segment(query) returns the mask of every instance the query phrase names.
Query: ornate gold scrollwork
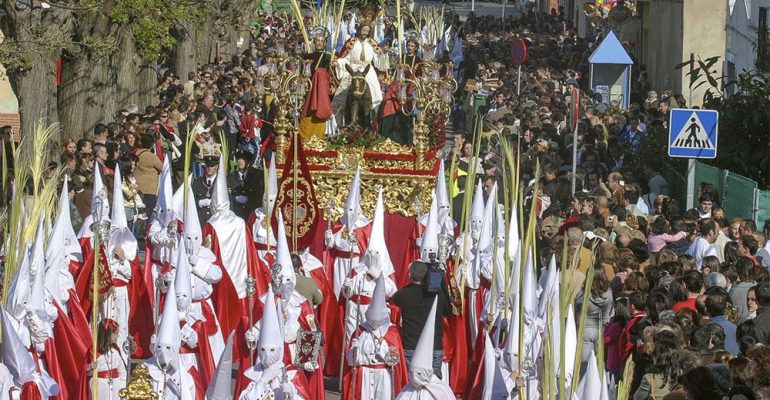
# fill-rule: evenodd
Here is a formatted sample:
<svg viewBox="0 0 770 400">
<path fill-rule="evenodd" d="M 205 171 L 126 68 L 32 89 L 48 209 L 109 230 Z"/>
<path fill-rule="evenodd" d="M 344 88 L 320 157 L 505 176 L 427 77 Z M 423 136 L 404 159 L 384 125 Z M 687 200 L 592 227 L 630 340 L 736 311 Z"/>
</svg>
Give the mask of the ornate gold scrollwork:
<svg viewBox="0 0 770 400">
<path fill-rule="evenodd" d="M 127 385 L 127 387 L 119 391 L 119 395 L 122 399 L 133 400 L 156 400 L 160 397 L 153 389 L 152 381 L 149 375 L 148 368 L 144 365 L 140 365 L 134 370 L 131 378 Z"/>
<path fill-rule="evenodd" d="M 379 189 L 383 188 L 383 200 L 386 212 L 397 213 L 407 216 L 415 216 L 415 211 L 412 206 L 415 198 L 419 198 L 422 204 L 430 204 L 435 178 L 431 176 L 400 174 L 380 174 L 362 171 L 361 176 L 361 195 L 360 204 L 365 215 L 373 217 Z M 327 204 L 330 198 L 334 198 L 337 205 L 344 205 L 353 174 L 336 171 L 318 171 L 313 173 L 313 182 L 317 198 L 318 204 Z M 342 215 L 343 207 L 335 207 L 332 216 L 324 216 L 328 219 L 335 220 Z"/>
</svg>

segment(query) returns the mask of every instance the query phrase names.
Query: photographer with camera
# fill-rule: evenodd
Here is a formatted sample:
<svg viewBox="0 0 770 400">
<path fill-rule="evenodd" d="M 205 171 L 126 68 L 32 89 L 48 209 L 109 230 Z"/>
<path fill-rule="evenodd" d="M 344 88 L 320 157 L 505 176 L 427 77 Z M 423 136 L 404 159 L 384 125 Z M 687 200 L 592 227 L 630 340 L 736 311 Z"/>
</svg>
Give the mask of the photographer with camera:
<svg viewBox="0 0 770 400">
<path fill-rule="evenodd" d="M 443 278 L 443 271 L 439 268 L 438 263 L 429 263 L 419 260 L 411 263 L 409 267 L 409 275 L 410 283 L 395 293 L 392 298 L 392 302 L 400 309 L 401 313 L 403 343 L 407 364 L 409 364 L 435 298 L 438 296 L 433 353 L 433 370 L 435 375 L 441 379 L 441 366 L 444 354 L 443 341 L 443 318 L 451 313 L 451 306 L 448 294 L 448 289 Z"/>
</svg>

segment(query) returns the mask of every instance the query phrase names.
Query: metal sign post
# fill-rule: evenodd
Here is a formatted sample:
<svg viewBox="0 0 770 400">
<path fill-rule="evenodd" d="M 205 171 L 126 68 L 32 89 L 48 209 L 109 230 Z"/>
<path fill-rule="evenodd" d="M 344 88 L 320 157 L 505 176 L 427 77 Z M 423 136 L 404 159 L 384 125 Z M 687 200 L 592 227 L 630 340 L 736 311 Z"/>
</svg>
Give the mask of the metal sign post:
<svg viewBox="0 0 770 400">
<path fill-rule="evenodd" d="M 695 159 L 713 159 L 717 156 L 718 132 L 718 112 L 713 110 L 687 109 L 671 109 L 669 127 L 668 156 L 674 157 L 688 158 L 686 208 L 691 210 L 695 205 Z"/>
</svg>

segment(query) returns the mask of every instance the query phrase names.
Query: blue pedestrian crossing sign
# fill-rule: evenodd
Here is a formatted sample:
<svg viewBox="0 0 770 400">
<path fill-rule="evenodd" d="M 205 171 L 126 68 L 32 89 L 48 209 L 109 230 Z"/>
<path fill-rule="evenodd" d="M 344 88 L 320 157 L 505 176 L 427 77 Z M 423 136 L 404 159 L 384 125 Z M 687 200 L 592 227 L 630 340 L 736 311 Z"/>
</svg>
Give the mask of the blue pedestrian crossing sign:
<svg viewBox="0 0 770 400">
<path fill-rule="evenodd" d="M 670 157 L 701 158 L 712 159 L 717 156 L 718 112 L 713 110 L 685 109 L 672 109 L 669 124 L 669 140 L 668 153 Z"/>
</svg>

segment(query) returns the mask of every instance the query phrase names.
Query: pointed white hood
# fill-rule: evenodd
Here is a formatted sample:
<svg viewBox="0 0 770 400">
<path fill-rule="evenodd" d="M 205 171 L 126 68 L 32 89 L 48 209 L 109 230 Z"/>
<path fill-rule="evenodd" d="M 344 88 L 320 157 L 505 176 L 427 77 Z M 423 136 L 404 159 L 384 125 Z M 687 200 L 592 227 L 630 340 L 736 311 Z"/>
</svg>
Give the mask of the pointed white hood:
<svg viewBox="0 0 770 400">
<path fill-rule="evenodd" d="M 508 251 L 509 259 L 513 262 L 517 262 L 520 258 L 520 253 L 521 241 L 519 233 L 518 208 L 516 203 L 512 203 L 510 221 L 508 233 Z"/>
<path fill-rule="evenodd" d="M 162 170 L 159 179 L 158 196 L 155 211 L 155 218 L 161 226 L 165 227 L 177 218 L 174 205 L 174 196 L 171 177 L 171 170 L 169 161 L 169 157 L 165 157 Z"/>
<path fill-rule="evenodd" d="M 275 162 L 275 157 L 271 157 L 270 163 L 268 171 L 267 184 L 267 189 L 264 194 L 265 198 L 263 200 L 263 209 L 266 213 L 268 209 L 272 210 L 278 194 L 278 183 Z M 267 206 L 269 201 L 269 208 Z"/>
<path fill-rule="evenodd" d="M 66 175 L 59 201 L 59 212 L 49 235 L 47 247 L 45 253 L 46 264 L 45 271 L 45 286 L 58 302 L 63 305 L 69 300 L 68 290 L 74 288 L 74 280 L 69 270 L 70 260 L 82 261 L 82 252 L 71 222 L 69 204 L 67 176 Z"/>
<path fill-rule="evenodd" d="M 449 213 L 449 209 L 451 208 L 451 203 L 449 198 L 448 193 L 446 182 L 444 163 L 439 161 L 439 169 L 436 177 L 435 196 L 437 200 L 439 215 L 442 219 L 447 217 Z"/>
<path fill-rule="evenodd" d="M 487 257 L 491 257 L 493 254 L 493 250 L 496 245 L 496 241 L 494 235 L 494 230 L 498 219 L 496 203 L 494 196 L 496 196 L 497 187 L 496 184 L 493 188 L 484 208 L 484 216 L 483 216 L 477 244 L 478 254 Z M 480 261 L 480 257 L 476 257 L 476 259 Z"/>
<path fill-rule="evenodd" d="M 268 366 L 280 361 L 283 357 L 284 344 L 282 328 L 278 316 L 278 312 L 276 306 L 274 293 L 269 286 L 265 298 L 264 310 L 260 324 L 260 333 L 257 346 L 260 361 L 263 365 Z"/>
<path fill-rule="evenodd" d="M 224 156 L 221 156 L 219 162 L 219 166 L 216 179 L 215 180 L 215 187 L 212 195 L 210 208 L 211 206 L 212 213 L 216 213 L 227 210 L 230 210 L 230 205 L 229 194 L 227 186 L 227 176 L 226 165 Z"/>
<path fill-rule="evenodd" d="M 389 325 L 390 317 L 386 303 L 385 286 L 383 274 L 380 274 L 375 281 L 375 287 L 372 294 L 372 301 L 365 313 L 366 322 L 373 328 L 386 327 Z"/>
<path fill-rule="evenodd" d="M 0 308 L 0 320 L 2 328 L 2 362 L 7 368 L 13 378 L 15 385 L 20 388 L 25 384 L 29 382 L 34 381 L 39 389 L 43 398 L 47 398 L 58 395 L 59 391 L 59 386 L 43 369 L 41 373 L 37 373 L 35 362 L 23 343 L 11 321 L 11 317 L 4 309 Z"/>
<path fill-rule="evenodd" d="M 27 302 L 30 295 L 32 283 L 31 268 L 31 248 L 27 247 L 22 252 L 22 256 L 19 267 L 9 285 L 8 294 L 6 301 L 6 307 L 9 313 L 17 320 L 21 320 L 25 315 Z M 26 243 L 24 246 L 28 246 Z"/>
<path fill-rule="evenodd" d="M 484 362 L 484 386 L 482 398 L 492 400 L 506 399 L 509 394 L 496 356 L 495 349 L 485 329 L 484 332 L 485 341 Z"/>
<path fill-rule="evenodd" d="M 43 219 L 41 215 L 36 233 L 35 241 L 32 248 L 31 265 L 30 271 L 32 274 L 32 284 L 29 297 L 27 301 L 27 311 L 32 312 L 44 323 L 48 321 L 48 316 L 46 312 L 46 307 L 45 300 L 47 296 L 44 283 L 45 269 L 44 232 Z M 49 336 L 53 333 L 50 331 Z"/>
<path fill-rule="evenodd" d="M 278 222 L 276 254 L 276 263 L 281 265 L 280 276 L 282 277 L 291 279 L 292 281 L 296 281 L 296 275 L 294 271 L 289 247 L 285 231 L 285 227 L 282 213 L 278 213 Z"/>
<path fill-rule="evenodd" d="M 174 218 L 181 220 L 184 218 L 184 190 L 185 186 L 181 185 L 174 193 L 172 199 L 173 208 L 174 214 Z M 192 179 L 192 174 L 188 178 L 188 189 L 191 185 Z M 192 197 L 188 197 L 188 201 L 195 203 Z"/>
<path fill-rule="evenodd" d="M 19 387 L 28 382 L 33 380 L 36 372 L 36 367 L 33 359 L 23 343 L 11 321 L 11 317 L 3 308 L 0 312 L 2 319 L 2 359 L 3 363 L 8 369 L 14 379 L 14 383 Z"/>
<path fill-rule="evenodd" d="M 192 190 L 192 186 L 188 185 L 187 207 L 183 210 L 183 241 L 187 247 L 187 251 L 193 254 L 197 255 L 202 243 L 203 237 L 196 205 L 197 203 Z M 183 187 L 179 189 L 183 191 Z"/>
<path fill-rule="evenodd" d="M 538 313 L 541 319 L 545 320 L 547 309 L 547 302 L 552 296 L 552 292 L 556 289 L 558 289 L 557 282 L 558 275 L 555 255 L 552 255 L 546 275 L 545 284 L 541 293 L 539 303 L 539 311 Z"/>
<path fill-rule="evenodd" d="M 602 390 L 602 383 L 597 364 L 597 360 L 593 350 L 591 350 L 586 369 L 586 371 L 579 384 L 579 388 L 578 393 L 580 393 L 581 399 L 600 399 Z"/>
<path fill-rule="evenodd" d="M 111 229 L 122 229 L 128 227 L 124 204 L 124 198 L 122 188 L 122 179 L 120 169 L 116 167 L 115 172 L 112 199 Z"/>
<path fill-rule="evenodd" d="M 152 351 L 160 368 L 165 369 L 171 368 L 173 373 L 178 371 L 179 363 L 179 352 L 181 345 L 181 340 L 179 319 L 179 315 L 177 307 L 175 283 L 173 280 L 169 285 L 166 295 L 163 310 L 157 330 L 155 343 L 153 345 Z"/>
<path fill-rule="evenodd" d="M 353 227 L 358 219 L 362 212 L 360 204 L 360 173 L 361 169 L 359 164 L 357 168 L 349 190 L 348 196 L 345 204 L 345 208 L 343 217 L 344 221 L 349 227 Z"/>
<path fill-rule="evenodd" d="M 364 258 L 364 263 L 366 264 L 368 273 L 377 278 L 383 271 L 387 276 L 394 271 L 385 239 L 384 232 L 384 206 L 382 192 L 380 188 L 376 205 L 370 240 Z"/>
<path fill-rule="evenodd" d="M 420 247 L 420 256 L 421 260 L 429 262 L 431 253 L 435 255 L 436 260 L 438 260 L 438 254 L 439 246 L 438 239 L 439 231 L 438 218 L 439 220 L 438 211 L 438 207 L 436 197 L 435 195 L 432 200 L 426 223 L 425 230 L 422 235 Z"/>
<path fill-rule="evenodd" d="M 186 313 L 192 302 L 192 292 L 191 271 L 185 244 L 183 244 L 177 255 L 176 269 L 174 281 L 174 286 L 177 306 L 177 310 L 181 313 Z"/>
<path fill-rule="evenodd" d="M 474 194 L 471 211 L 469 231 L 470 231 L 473 239 L 477 241 L 479 238 L 481 227 L 484 217 L 485 204 L 483 198 L 483 190 L 481 181 L 478 181 Z"/>
<path fill-rule="evenodd" d="M 49 237 L 49 248 L 53 246 L 56 251 L 56 246 L 63 245 L 63 250 L 70 260 L 82 261 L 82 249 L 72 225 L 70 209 L 70 204 L 68 182 L 68 176 L 65 176 L 61 193 L 59 199 L 59 214 L 58 214 Z M 58 243 L 53 243 L 55 239 Z M 45 256 L 48 257 L 48 251 Z"/>
<path fill-rule="evenodd" d="M 100 220 L 105 221 L 110 221 L 110 206 L 106 196 L 107 196 L 106 189 L 103 183 L 100 171 L 100 168 L 94 168 L 94 177 L 91 206 L 92 223 Z M 104 195 L 101 195 L 102 191 L 104 191 Z M 119 182 L 116 178 L 115 182 Z"/>
<path fill-rule="evenodd" d="M 233 398 L 232 375 L 232 371 L 233 357 L 232 353 L 233 345 L 233 340 L 235 332 L 233 330 L 230 334 L 227 340 L 225 349 L 220 357 L 213 379 L 206 392 L 205 397 L 208 400 L 229 400 Z"/>
<path fill-rule="evenodd" d="M 121 184 L 121 178 L 119 168 L 116 168 L 114 179 L 112 213 L 111 224 L 108 243 L 108 254 L 112 254 L 114 248 L 120 246 L 123 250 L 126 256 L 126 260 L 130 261 L 136 258 L 138 247 L 136 238 L 128 227 L 124 204 L 124 199 Z"/>
<path fill-rule="evenodd" d="M 434 297 L 434 301 L 419 339 L 415 348 L 414 353 L 409 368 L 409 375 L 410 381 L 416 388 L 423 388 L 429 384 L 433 375 L 433 359 L 434 337 L 438 297 Z"/>
</svg>

